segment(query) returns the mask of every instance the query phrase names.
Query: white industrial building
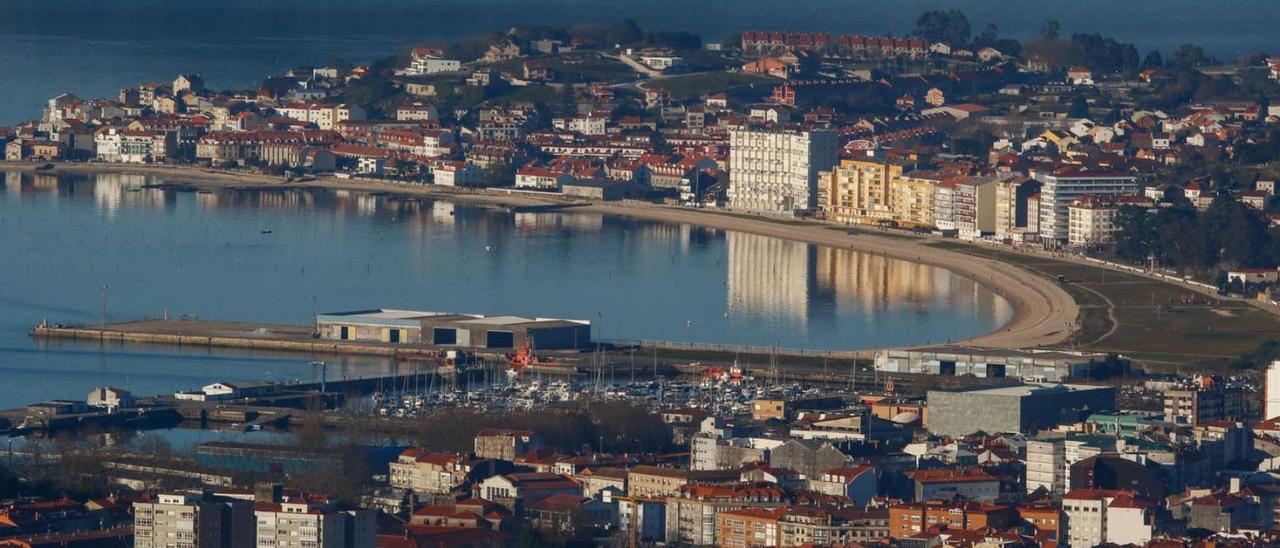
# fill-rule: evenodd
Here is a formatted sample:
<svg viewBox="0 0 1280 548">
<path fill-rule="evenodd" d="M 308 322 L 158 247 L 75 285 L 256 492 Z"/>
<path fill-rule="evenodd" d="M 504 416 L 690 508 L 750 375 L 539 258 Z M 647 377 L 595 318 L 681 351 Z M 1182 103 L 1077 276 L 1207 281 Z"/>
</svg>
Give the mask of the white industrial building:
<svg viewBox="0 0 1280 548">
<path fill-rule="evenodd" d="M 877 353 L 874 364 L 878 372 L 950 376 L 960 376 L 967 375 L 979 378 L 1015 378 L 1033 382 L 1060 382 L 1073 378 L 1086 378 L 1094 368 L 1099 367 L 1107 360 L 1107 355 L 1102 353 L 1063 350 L 1029 349 L 1024 350 L 1014 349 L 1000 350 L 959 346 L 940 346 L 936 347 L 907 350 L 884 350 Z"/>
</svg>

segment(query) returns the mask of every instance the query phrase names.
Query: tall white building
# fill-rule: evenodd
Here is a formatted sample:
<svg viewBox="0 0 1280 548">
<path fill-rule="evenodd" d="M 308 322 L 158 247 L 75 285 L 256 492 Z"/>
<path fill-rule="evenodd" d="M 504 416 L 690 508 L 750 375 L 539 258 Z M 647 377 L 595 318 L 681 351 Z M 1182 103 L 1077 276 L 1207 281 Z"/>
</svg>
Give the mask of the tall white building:
<svg viewBox="0 0 1280 548">
<path fill-rule="evenodd" d="M 1114 444 L 1105 446 L 1101 444 L 1103 439 L 1087 437 L 1038 439 L 1028 440 L 1026 454 L 1025 485 L 1028 493 L 1032 493 L 1041 488 L 1054 495 L 1061 495 L 1070 490 L 1072 465 L 1084 459 L 1100 455 L 1109 449 L 1114 449 Z"/>
<path fill-rule="evenodd" d="M 812 211 L 817 208 L 817 193 L 818 173 L 832 168 L 838 162 L 838 139 L 834 132 L 823 130 L 797 130 L 764 129 L 732 131 L 730 135 L 730 180 L 727 192 L 729 207 L 740 210 L 762 213 L 791 214 Z"/>
<path fill-rule="evenodd" d="M 1089 195 L 1073 200 L 1069 208 L 1068 244 L 1074 247 L 1080 247 L 1098 245 L 1106 245 L 1114 243 L 1117 230 L 1115 219 L 1121 207 L 1127 205 L 1150 207 L 1154 205 L 1150 199 L 1139 196 L 1097 196 Z"/>
<path fill-rule="evenodd" d="M 254 545 L 253 502 L 204 494 L 180 493 L 159 494 L 154 502 L 138 502 L 133 504 L 135 548 L 229 548 Z"/>
<path fill-rule="evenodd" d="M 326 501 L 308 500 L 300 498 L 279 503 L 257 503 L 254 508 L 257 523 L 256 534 L 258 547 L 297 548 L 373 548 L 376 544 L 376 525 L 374 512 L 370 510 L 339 510 Z"/>
<path fill-rule="evenodd" d="M 1265 381 L 1265 403 L 1263 420 L 1269 420 L 1273 418 L 1280 417 L 1280 360 L 1276 360 L 1271 363 L 1267 369 Z"/>
<path fill-rule="evenodd" d="M 1086 195 L 1105 196 L 1141 193 L 1141 188 L 1135 177 L 1117 172 L 1097 172 L 1073 169 L 1062 169 L 1052 172 L 1034 172 L 1034 178 L 1041 183 L 1039 206 L 1039 232 L 1042 240 L 1051 243 L 1066 243 L 1069 236 L 1069 207 L 1073 200 Z"/>
<path fill-rule="evenodd" d="M 1133 492 L 1096 489 L 1076 489 L 1064 496 L 1062 504 L 1066 527 L 1066 545 L 1070 548 L 1089 548 L 1105 543 L 1124 545 L 1143 545 L 1151 541 L 1156 532 L 1155 506 L 1153 502 L 1134 497 Z"/>
</svg>

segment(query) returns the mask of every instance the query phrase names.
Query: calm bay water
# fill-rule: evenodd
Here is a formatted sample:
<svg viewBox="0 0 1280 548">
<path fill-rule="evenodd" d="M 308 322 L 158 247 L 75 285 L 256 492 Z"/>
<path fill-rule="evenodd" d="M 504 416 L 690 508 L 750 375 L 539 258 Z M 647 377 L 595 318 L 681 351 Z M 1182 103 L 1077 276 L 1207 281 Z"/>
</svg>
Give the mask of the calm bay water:
<svg viewBox="0 0 1280 548">
<path fill-rule="evenodd" d="M 4 173 L 0 201 L 0 369 L 0 409 L 52 397 L 82 397 L 94 386 L 113 384 L 145 394 L 195 387 L 220 379 L 311 379 L 310 357 L 297 354 L 32 341 L 25 333 L 35 322 L 92 323 L 102 320 L 105 284 L 108 319 L 193 315 L 198 317 L 308 324 L 314 306 L 323 311 L 378 307 L 592 319 L 596 337 L 828 348 L 852 348 L 946 341 L 991 331 L 1012 317 L 1008 303 L 971 281 L 935 267 L 752 235 L 578 213 L 517 214 L 435 201 L 405 202 L 341 191 L 219 192 L 210 194 L 140 189 L 150 178 L 136 175 L 60 176 Z M 330 361 L 330 378 L 382 373 L 395 365 L 382 359 L 355 357 Z"/>
<path fill-rule="evenodd" d="M 0 125 L 35 117 L 43 101 L 65 90 L 86 97 L 114 95 L 120 87 L 146 81 L 171 80 L 178 72 L 199 72 L 216 90 L 254 86 L 266 75 L 295 65 L 324 63 L 335 56 L 358 62 L 386 55 L 410 43 L 464 37 L 521 25 L 636 20 L 643 28 L 695 31 L 711 42 L 748 29 L 905 34 L 912 32 L 915 20 L 924 10 L 957 8 L 966 11 L 975 35 L 994 23 L 1002 35 L 1024 38 L 1036 35 L 1047 19 L 1059 20 L 1064 33 L 1097 32 L 1137 44 L 1140 50 L 1170 51 L 1185 43 L 1195 43 L 1223 59 L 1258 51 L 1277 53 L 1274 22 L 1280 19 L 1280 3 L 1273 0 L 1078 0 L 1070 3 L 1035 0 L 795 0 L 784 5 L 768 0 L 366 0 L 224 0 L 216 3 L 185 0 L 3 0 L 0 9 Z"/>
</svg>

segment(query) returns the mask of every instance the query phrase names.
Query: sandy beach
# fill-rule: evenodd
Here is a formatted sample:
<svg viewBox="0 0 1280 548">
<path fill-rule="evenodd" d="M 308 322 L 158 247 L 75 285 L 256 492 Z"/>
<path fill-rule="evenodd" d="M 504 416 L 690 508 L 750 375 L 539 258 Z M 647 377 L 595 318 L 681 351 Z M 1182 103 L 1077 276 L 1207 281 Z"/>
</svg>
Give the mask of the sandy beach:
<svg viewBox="0 0 1280 548">
<path fill-rule="evenodd" d="M 786 221 L 704 210 L 629 202 L 580 204 L 572 210 L 663 222 L 679 223 L 768 236 L 871 253 L 940 267 L 971 279 L 994 291 L 1008 301 L 1014 312 L 1012 320 L 996 331 L 954 343 L 991 348 L 1026 348 L 1062 344 L 1076 329 L 1079 309 L 1074 299 L 1054 281 L 1011 264 L 941 249 L 908 237 L 855 232 L 851 234 L 842 227 L 815 222 Z M 202 188 L 320 188 L 429 197 L 453 201 L 506 207 L 569 204 L 576 201 L 562 196 L 503 190 L 475 191 L 438 187 L 325 177 L 307 182 L 287 182 L 277 177 L 220 171 L 188 166 L 135 166 L 84 163 L 57 164 L 45 173 L 133 173 L 156 176 Z M 0 170 L 34 171 L 40 163 L 0 162 Z"/>
</svg>

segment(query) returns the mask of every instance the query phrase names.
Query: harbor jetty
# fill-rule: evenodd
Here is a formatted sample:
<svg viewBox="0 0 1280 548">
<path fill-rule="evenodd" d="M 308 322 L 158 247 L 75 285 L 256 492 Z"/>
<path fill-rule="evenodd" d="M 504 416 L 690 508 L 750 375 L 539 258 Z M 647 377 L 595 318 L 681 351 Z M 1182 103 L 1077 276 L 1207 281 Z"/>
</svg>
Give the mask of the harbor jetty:
<svg viewBox="0 0 1280 548">
<path fill-rule="evenodd" d="M 136 343 L 202 347 L 218 347 L 303 352 L 318 354 L 341 354 L 397 357 L 434 356 L 442 349 L 433 345 L 406 343 L 386 343 L 350 340 L 340 341 L 319 339 L 313 336 L 313 326 L 231 321 L 179 319 L 154 319 L 101 324 L 69 325 L 42 323 L 35 326 L 30 333 L 32 337 L 50 339 L 65 339 L 111 343 Z"/>
</svg>

